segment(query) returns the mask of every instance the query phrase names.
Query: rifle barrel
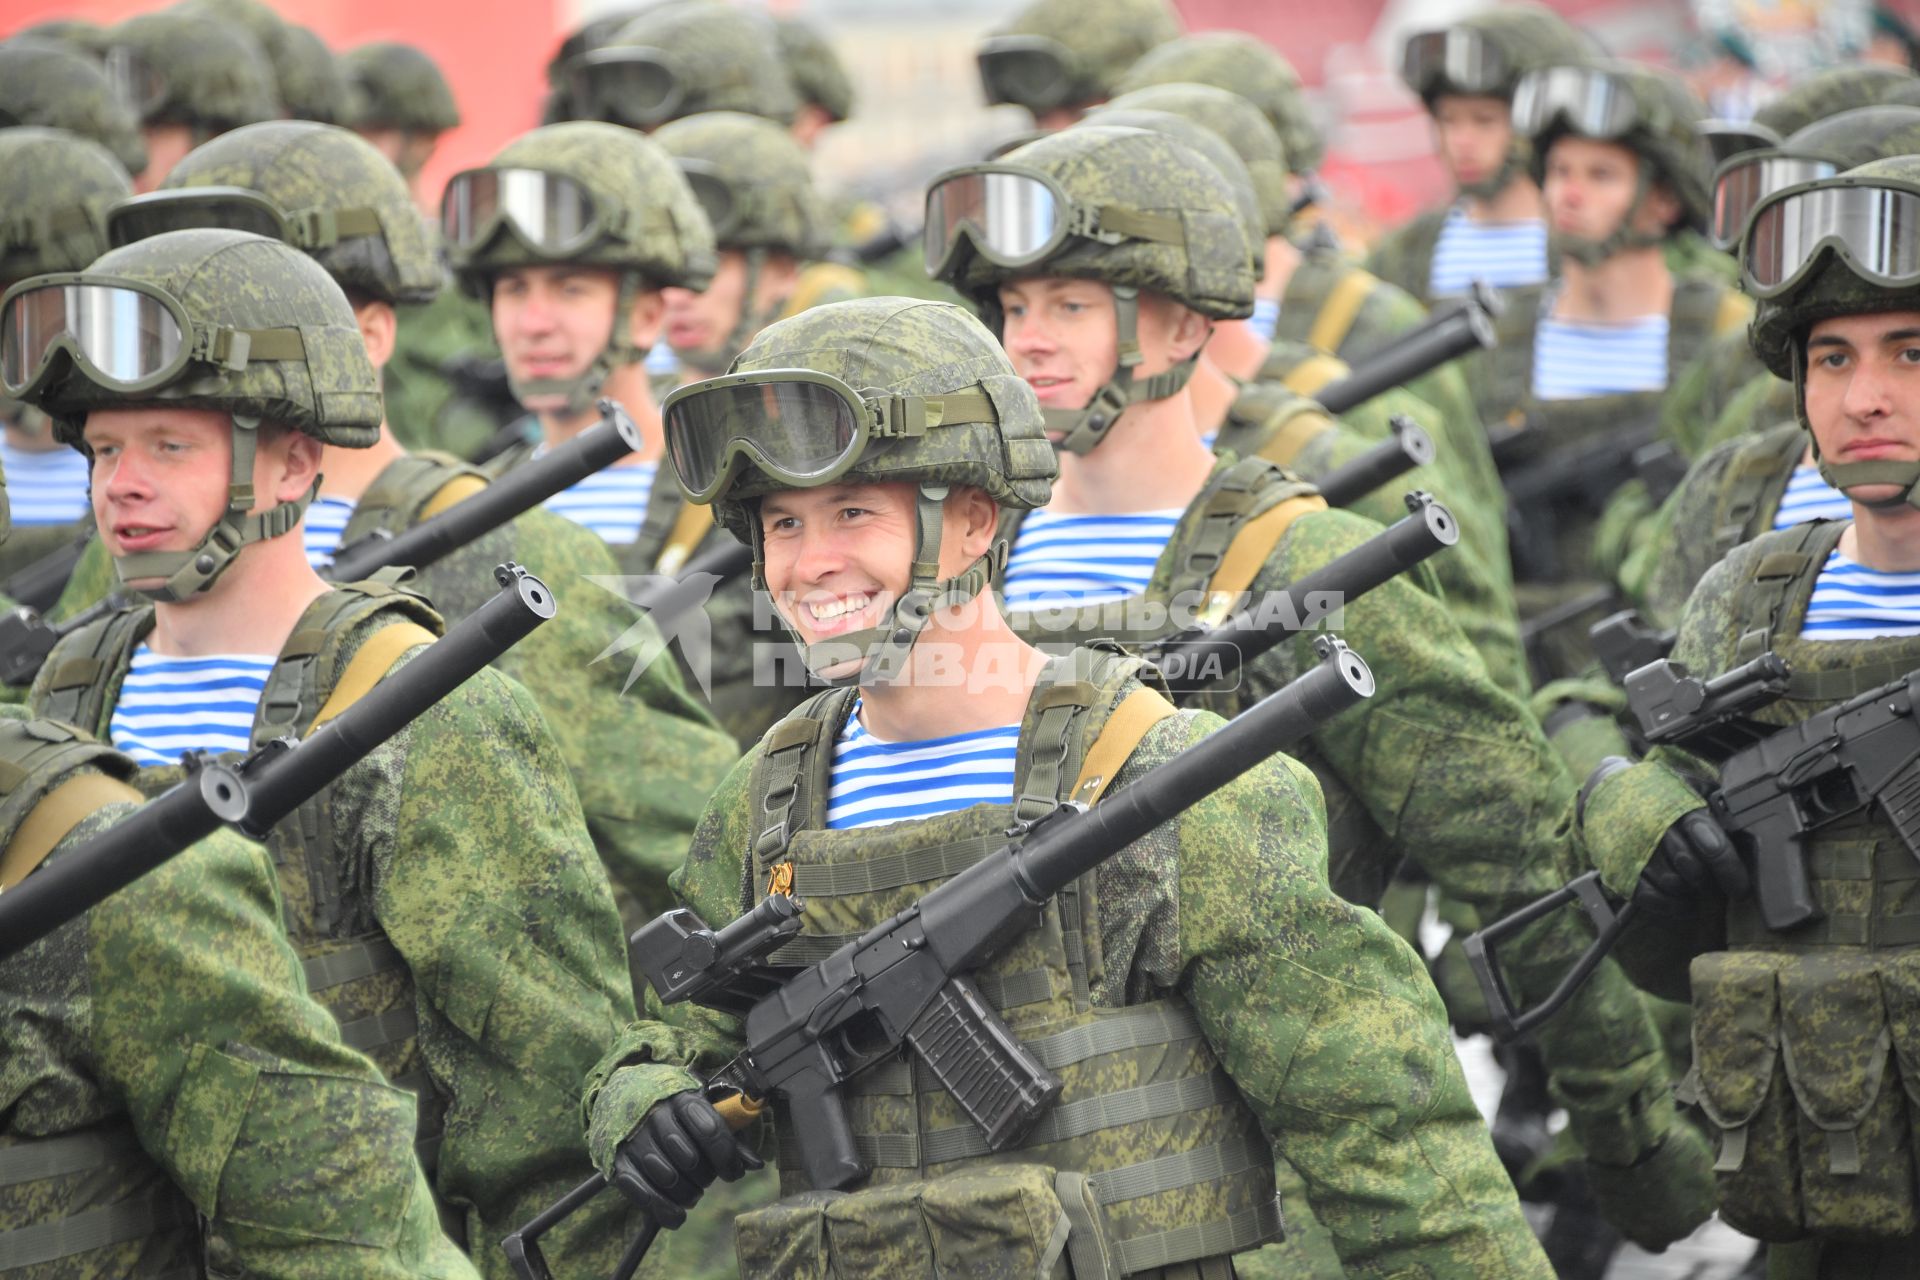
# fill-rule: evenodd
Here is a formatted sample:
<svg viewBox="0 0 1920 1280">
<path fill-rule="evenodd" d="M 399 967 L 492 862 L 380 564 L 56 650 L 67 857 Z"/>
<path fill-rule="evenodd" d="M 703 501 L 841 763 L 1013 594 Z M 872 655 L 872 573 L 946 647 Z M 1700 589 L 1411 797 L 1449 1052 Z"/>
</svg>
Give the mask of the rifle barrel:
<svg viewBox="0 0 1920 1280">
<path fill-rule="evenodd" d="M 1393 419 L 1394 435 L 1316 481 L 1316 485 L 1330 507 L 1347 507 L 1366 494 L 1398 478 L 1414 467 L 1431 463 L 1437 454 L 1431 437 L 1410 418 L 1404 415 L 1395 415 Z"/>
<path fill-rule="evenodd" d="M 1339 416 L 1392 388 L 1397 387 L 1471 351 L 1490 348 L 1498 342 L 1492 319 L 1477 305 L 1466 305 L 1433 318 L 1351 370 L 1347 377 L 1320 390 L 1314 397 L 1329 413 Z"/>
</svg>

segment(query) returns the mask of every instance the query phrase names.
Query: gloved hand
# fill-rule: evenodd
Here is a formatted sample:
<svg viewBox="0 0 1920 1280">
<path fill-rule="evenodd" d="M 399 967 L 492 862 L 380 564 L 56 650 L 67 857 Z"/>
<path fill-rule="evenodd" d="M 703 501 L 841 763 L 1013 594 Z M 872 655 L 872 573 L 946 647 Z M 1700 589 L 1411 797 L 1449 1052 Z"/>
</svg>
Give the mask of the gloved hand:
<svg viewBox="0 0 1920 1280">
<path fill-rule="evenodd" d="M 1749 872 L 1729 836 L 1705 809 L 1684 814 L 1668 828 L 1643 871 L 1633 898 L 1651 913 L 1666 919 L 1681 919 L 1695 914 L 1703 898 L 1745 896 L 1752 890 Z"/>
<path fill-rule="evenodd" d="M 1585 1163 L 1591 1189 L 1604 1219 L 1639 1247 L 1656 1253 L 1688 1235 L 1711 1216 L 1716 1206 L 1713 1161 L 1706 1142 L 1691 1125 L 1676 1119 L 1658 1146 L 1630 1167 L 1609 1166 L 1589 1159 Z"/>
<path fill-rule="evenodd" d="M 742 1143 L 711 1103 L 697 1090 L 687 1090 L 664 1099 L 649 1109 L 644 1119 L 620 1145 L 614 1158 L 612 1183 L 665 1230 L 676 1229 L 685 1222 L 686 1212 L 715 1180 L 733 1181 L 763 1166 L 763 1161 Z"/>
</svg>

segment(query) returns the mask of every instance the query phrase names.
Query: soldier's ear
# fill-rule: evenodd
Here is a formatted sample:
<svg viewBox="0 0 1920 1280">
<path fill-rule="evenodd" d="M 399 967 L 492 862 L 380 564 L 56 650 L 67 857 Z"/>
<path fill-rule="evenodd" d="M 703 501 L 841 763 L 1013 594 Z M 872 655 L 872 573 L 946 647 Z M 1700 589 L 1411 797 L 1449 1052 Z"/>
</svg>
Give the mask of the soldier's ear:
<svg viewBox="0 0 1920 1280">
<path fill-rule="evenodd" d="M 659 339 L 664 326 L 665 307 L 663 295 L 657 288 L 641 288 L 634 298 L 629 316 L 629 332 L 632 343 L 640 347 L 649 349 L 655 345 Z"/>
<path fill-rule="evenodd" d="M 987 491 L 977 486 L 955 486 L 944 503 L 943 547 L 948 541 L 956 544 L 960 551 L 958 568 L 963 568 L 987 553 L 994 541 L 999 521 L 999 506 Z"/>
<path fill-rule="evenodd" d="M 1201 349 L 1212 332 L 1213 320 L 1181 304 L 1175 303 L 1171 305 L 1171 330 L 1169 336 L 1169 354 L 1172 362 L 1177 363 L 1193 356 Z"/>
</svg>

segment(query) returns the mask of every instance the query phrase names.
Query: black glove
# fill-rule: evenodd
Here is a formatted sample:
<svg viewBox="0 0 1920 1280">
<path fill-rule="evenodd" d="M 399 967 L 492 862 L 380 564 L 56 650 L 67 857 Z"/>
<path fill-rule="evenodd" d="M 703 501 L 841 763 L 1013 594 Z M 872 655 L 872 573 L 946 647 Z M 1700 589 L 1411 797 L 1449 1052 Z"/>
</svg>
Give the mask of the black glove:
<svg viewBox="0 0 1920 1280">
<path fill-rule="evenodd" d="M 1652 913 L 1667 919 L 1679 919 L 1695 914 L 1702 899 L 1718 896 L 1729 898 L 1744 897 L 1752 890 L 1749 872 L 1730 838 L 1706 810 L 1695 810 L 1681 817 L 1668 828 L 1654 854 L 1644 869 L 1633 897 Z"/>
<path fill-rule="evenodd" d="M 687 1212 L 716 1178 L 731 1182 L 763 1166 L 763 1161 L 744 1145 L 717 1111 L 696 1089 L 673 1095 L 652 1106 L 639 1126 L 620 1145 L 615 1156 L 612 1182 L 665 1230 L 677 1229 L 684 1223 Z"/>
</svg>

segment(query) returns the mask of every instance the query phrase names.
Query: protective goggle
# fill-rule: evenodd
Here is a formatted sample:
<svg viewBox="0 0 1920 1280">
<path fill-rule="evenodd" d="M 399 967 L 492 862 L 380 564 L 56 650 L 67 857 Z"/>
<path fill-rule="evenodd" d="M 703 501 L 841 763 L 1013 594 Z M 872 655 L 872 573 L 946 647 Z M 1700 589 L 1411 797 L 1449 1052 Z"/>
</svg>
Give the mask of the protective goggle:
<svg viewBox="0 0 1920 1280">
<path fill-rule="evenodd" d="M 201 228 L 222 228 L 254 233 L 309 251 L 327 248 L 347 237 L 384 235 L 384 230 L 375 211 L 370 208 L 284 210 L 264 195 L 246 188 L 212 186 L 149 193 L 116 202 L 107 212 L 108 244 L 116 248 L 171 231 Z"/>
<path fill-rule="evenodd" d="M 1537 137 L 1559 119 L 1578 134 L 1599 139 L 1620 138 L 1643 119 L 1627 82 L 1602 69 L 1564 65 L 1524 75 L 1514 90 L 1511 117 L 1515 131 Z M 1657 121 L 1644 122 L 1657 128 Z"/>
<path fill-rule="evenodd" d="M 1747 292 L 1765 300 L 1790 291 L 1808 272 L 1823 249 L 1832 249 L 1857 276 L 1881 285 L 1900 287 L 1920 283 L 1920 189 L 1886 185 L 1884 178 L 1871 185 L 1839 185 L 1848 179 L 1831 179 L 1826 182 L 1785 189 L 1765 199 L 1751 217 L 1741 254 Z"/>
<path fill-rule="evenodd" d="M 1766 126 L 1753 122 L 1739 122 L 1715 118 L 1701 121 L 1695 131 L 1708 143 L 1716 167 L 1735 157 L 1748 152 L 1779 147 L 1782 143 L 1781 135 Z"/>
<path fill-rule="evenodd" d="M 717 167 L 706 161 L 693 158 L 679 157 L 677 162 L 711 226 L 716 242 L 726 245 L 746 217 L 746 210 L 733 185 L 720 175 Z"/>
<path fill-rule="evenodd" d="M 778 482 L 797 488 L 817 487 L 843 476 L 863 455 L 871 440 L 916 437 L 935 427 L 999 421 L 988 392 L 978 386 L 935 396 L 866 396 L 833 376 L 807 369 L 777 369 L 727 375 L 679 387 L 661 405 L 667 455 L 691 501 L 706 504 L 725 491 L 743 467 L 751 465 Z"/>
<path fill-rule="evenodd" d="M 441 226 L 446 241 L 453 250 L 471 251 L 486 243 L 504 219 L 528 246 L 551 257 L 565 257 L 591 246 L 603 233 L 603 214 L 585 185 L 569 177 L 539 170 L 482 168 L 464 171 L 451 178 L 441 200 Z"/>
<path fill-rule="evenodd" d="M 1077 95 L 1080 62 L 1074 52 L 1058 42 L 1039 36 L 1007 35 L 986 39 L 975 56 L 988 105 L 1012 104 L 1022 106 L 1037 113 L 1072 105 Z"/>
<path fill-rule="evenodd" d="M 138 119 L 145 120 L 163 105 L 168 95 L 168 84 L 162 73 L 134 48 L 117 44 L 108 50 L 102 65 L 113 93 L 129 106 Z"/>
<path fill-rule="evenodd" d="M 1158 214 L 1112 206 L 1090 207 L 1067 195 L 1050 176 L 1016 166 L 989 164 L 954 169 L 935 179 L 927 194 L 922 250 L 928 274 L 939 279 L 958 250 L 963 232 L 982 256 L 1001 267 L 1018 268 L 1045 261 L 1070 235 L 1115 245 L 1134 239 L 1184 244 L 1184 229 L 1177 215 Z"/>
<path fill-rule="evenodd" d="M 255 330 L 196 326 L 178 301 L 150 284 L 110 277 L 72 273 L 38 277 L 15 286 L 0 301 L 0 386 L 8 396 L 23 398 L 47 379 L 59 352 L 66 351 L 80 373 L 98 386 L 133 393 L 158 388 L 175 380 L 195 360 L 231 371 L 243 370 L 251 360 L 304 359 L 305 349 L 298 328 Z"/>
<path fill-rule="evenodd" d="M 1431 30 L 1413 35 L 1403 48 L 1402 80 L 1422 96 L 1439 92 L 1485 95 L 1501 95 L 1514 77 L 1514 68 L 1504 52 L 1481 32 L 1465 28 Z"/>
<path fill-rule="evenodd" d="M 644 130 L 675 118 L 685 98 L 685 86 L 664 51 L 637 46 L 595 49 L 572 60 L 563 73 L 575 118 L 606 121 Z"/>
<path fill-rule="evenodd" d="M 1787 188 L 1832 177 L 1840 170 L 1833 162 L 1768 153 L 1741 154 L 1719 166 L 1715 179 L 1709 238 L 1715 247 L 1729 251 L 1737 245 L 1755 208 L 1769 195 Z"/>
</svg>

